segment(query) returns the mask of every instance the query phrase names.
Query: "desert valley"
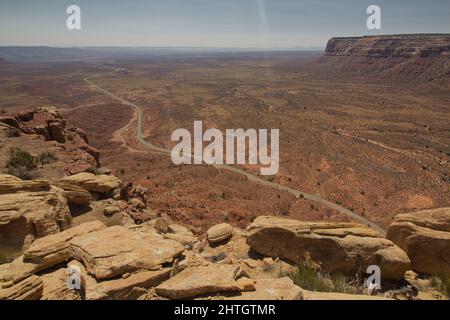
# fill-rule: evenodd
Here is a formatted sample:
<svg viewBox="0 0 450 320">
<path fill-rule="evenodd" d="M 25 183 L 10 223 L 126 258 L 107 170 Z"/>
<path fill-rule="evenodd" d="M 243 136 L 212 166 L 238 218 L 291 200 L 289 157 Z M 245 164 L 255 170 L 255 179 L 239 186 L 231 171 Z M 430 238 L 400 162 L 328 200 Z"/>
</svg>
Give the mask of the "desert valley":
<svg viewBox="0 0 450 320">
<path fill-rule="evenodd" d="M 192 50 L 101 48 L 70 49 L 2 47 L 0 51 L 0 206 L 0 299 L 9 299 L 281 299 L 448 299 L 450 284 L 450 34 L 416 34 L 330 39 L 325 51 L 228 52 Z M 180 127 L 192 130 L 195 121 L 202 121 L 205 129 L 252 128 L 277 128 L 280 132 L 279 172 L 272 176 L 260 175 L 260 165 L 175 165 L 170 158 L 172 132 Z M 360 284 L 369 265 L 380 265 L 384 289 L 374 293 Z M 82 289 L 67 289 L 67 270 L 74 266 L 82 272 Z M 305 272 L 323 270 L 322 291 L 312 286 Z"/>
</svg>

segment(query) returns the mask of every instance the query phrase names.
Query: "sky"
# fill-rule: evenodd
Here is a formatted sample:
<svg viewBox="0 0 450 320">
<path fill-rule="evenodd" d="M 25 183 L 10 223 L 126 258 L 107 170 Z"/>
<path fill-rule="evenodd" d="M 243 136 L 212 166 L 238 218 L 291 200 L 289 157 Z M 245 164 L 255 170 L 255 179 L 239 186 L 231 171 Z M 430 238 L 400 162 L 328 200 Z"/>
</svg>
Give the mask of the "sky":
<svg viewBox="0 0 450 320">
<path fill-rule="evenodd" d="M 230 48 L 272 48 L 325 47 L 328 39 L 334 36 L 355 36 L 381 34 L 414 33 L 450 33 L 450 0 L 297 0 L 111 0 L 0 0 L 0 46 L 55 46 L 60 47 L 97 46 L 150 47 L 207 47 Z M 382 30 L 368 30 L 366 23 L 368 15 L 365 10 L 373 3 L 381 7 Z M 81 8 L 81 30 L 67 30 L 66 21 L 69 16 L 66 12 L 67 7 L 74 4 Z"/>
</svg>

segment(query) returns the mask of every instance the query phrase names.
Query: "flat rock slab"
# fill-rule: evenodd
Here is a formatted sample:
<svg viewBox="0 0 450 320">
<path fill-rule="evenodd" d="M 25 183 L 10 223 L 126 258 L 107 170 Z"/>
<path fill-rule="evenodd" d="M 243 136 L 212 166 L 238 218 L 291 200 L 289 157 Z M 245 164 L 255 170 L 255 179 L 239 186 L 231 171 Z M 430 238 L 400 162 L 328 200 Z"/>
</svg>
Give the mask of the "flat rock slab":
<svg viewBox="0 0 450 320">
<path fill-rule="evenodd" d="M 397 215 L 388 229 L 387 238 L 391 240 L 406 252 L 411 260 L 413 270 L 420 273 L 424 273 L 433 275 L 441 273 L 450 273 L 450 208 L 440 208 L 442 209 L 427 210 L 423 211 Z"/>
<path fill-rule="evenodd" d="M 236 296 L 225 297 L 225 300 L 302 300 L 302 289 L 294 284 L 290 278 L 284 277 L 286 278 L 272 279 L 265 279 L 257 280 L 255 286 L 255 291 L 243 292 Z"/>
<path fill-rule="evenodd" d="M 27 261 L 37 263 L 41 263 L 45 260 L 47 264 L 52 260 L 53 265 L 65 261 L 69 259 L 69 247 L 72 239 L 76 237 L 107 228 L 101 221 L 94 221 L 92 222 L 88 222 L 56 234 L 44 237 L 36 240 L 24 254 L 24 260 Z"/>
<path fill-rule="evenodd" d="M 203 295 L 224 292 L 239 292 L 243 290 L 253 289 L 245 283 L 238 281 L 242 271 L 238 265 L 232 265 L 212 264 L 207 266 L 189 267 L 179 273 L 167 281 L 155 288 L 158 295 L 172 299 L 182 299 L 191 298 Z"/>
<path fill-rule="evenodd" d="M 391 241 L 383 238 L 375 231 L 362 225 L 350 223 L 339 223 L 305 222 L 275 217 L 263 216 L 257 218 L 247 229 L 247 242 L 252 249 L 260 254 L 274 258 L 278 257 L 299 264 L 308 256 L 322 267 L 322 271 L 337 272 L 353 275 L 366 271 L 368 266 L 375 265 L 380 266 L 382 278 L 400 280 L 410 266 L 410 261 L 406 253 Z"/>
<path fill-rule="evenodd" d="M 83 263 L 89 273 L 97 279 L 107 279 L 138 270 L 154 270 L 159 268 L 162 264 L 171 262 L 184 251 L 184 247 L 176 241 L 165 239 L 160 235 L 144 231 L 140 228 L 128 228 L 119 226 L 115 226 L 74 238 L 71 242 L 70 251 L 70 256 L 75 259 Z"/>
<path fill-rule="evenodd" d="M 121 181 L 117 178 L 113 176 L 109 175 L 95 175 L 91 173 L 83 172 L 70 176 L 62 178 L 62 182 L 67 183 L 73 184 L 82 188 L 89 191 L 101 193 L 108 193 L 121 186 Z"/>
</svg>

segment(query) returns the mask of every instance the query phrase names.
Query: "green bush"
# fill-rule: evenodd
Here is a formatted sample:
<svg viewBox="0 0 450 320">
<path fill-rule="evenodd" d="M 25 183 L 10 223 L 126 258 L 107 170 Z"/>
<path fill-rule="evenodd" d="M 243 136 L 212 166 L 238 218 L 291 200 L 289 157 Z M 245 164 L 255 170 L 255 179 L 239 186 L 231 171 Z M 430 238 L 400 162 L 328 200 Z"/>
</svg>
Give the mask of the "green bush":
<svg viewBox="0 0 450 320">
<path fill-rule="evenodd" d="M 10 174 L 20 178 L 24 180 L 29 180 L 35 178 L 37 175 L 35 170 L 37 169 L 38 165 L 43 165 L 51 163 L 57 160 L 57 156 L 48 151 L 42 153 L 36 157 L 25 151 L 19 148 L 15 147 L 10 149 L 9 157 L 7 161 L 6 166 L 8 174 Z"/>
<path fill-rule="evenodd" d="M 23 169 L 27 170 L 31 170 L 36 169 L 37 165 L 36 163 L 36 159 L 29 153 L 20 149 L 21 148 L 11 148 L 10 151 L 9 158 L 6 165 L 7 168 Z"/>
</svg>

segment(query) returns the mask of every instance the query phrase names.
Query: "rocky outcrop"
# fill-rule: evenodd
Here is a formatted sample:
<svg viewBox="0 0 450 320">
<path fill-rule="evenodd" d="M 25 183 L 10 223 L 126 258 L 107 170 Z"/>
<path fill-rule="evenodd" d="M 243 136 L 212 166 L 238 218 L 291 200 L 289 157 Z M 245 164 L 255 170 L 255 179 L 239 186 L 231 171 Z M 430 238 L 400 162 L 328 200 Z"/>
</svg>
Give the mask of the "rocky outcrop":
<svg viewBox="0 0 450 320">
<path fill-rule="evenodd" d="M 36 240 L 24 253 L 24 261 L 40 264 L 45 264 L 47 266 L 51 266 L 68 260 L 70 256 L 69 253 L 69 248 L 73 239 L 93 232 L 101 230 L 106 228 L 104 224 L 98 221 L 94 221 L 80 225 L 65 231 Z"/>
<path fill-rule="evenodd" d="M 10 115 L 5 115 L 0 117 L 0 126 L 6 129 L 5 137 L 8 137 L 10 131 L 14 131 L 15 140 L 11 141 L 15 144 L 26 146 L 30 144 L 41 150 L 49 150 L 57 156 L 57 163 L 61 164 L 66 174 L 74 174 L 85 171 L 94 172 L 99 166 L 99 159 L 100 155 L 99 151 L 89 145 L 87 139 L 86 135 L 81 129 L 67 123 L 58 110 L 51 107 L 46 107 L 42 108 L 38 108 L 32 111 L 23 111 Z"/>
<path fill-rule="evenodd" d="M 64 191 L 64 195 L 66 198 L 69 204 L 79 205 L 83 206 L 87 205 L 94 199 L 91 193 L 87 190 L 74 184 L 59 180 L 60 181 L 53 181 L 52 184 L 58 187 Z"/>
<path fill-rule="evenodd" d="M 440 208 L 442 209 L 429 210 L 398 215 L 394 219 L 388 230 L 387 237 L 405 251 L 408 255 L 412 263 L 412 269 L 417 272 L 429 274 L 433 275 L 441 273 L 450 273 L 450 208 Z"/>
<path fill-rule="evenodd" d="M 94 276 L 97 279 L 106 279 L 118 276 L 128 272 L 131 272 L 142 269 L 147 270 L 158 270 L 163 264 L 173 262 L 174 259 L 184 251 L 184 247 L 177 242 L 172 240 L 164 239 L 160 234 L 145 231 L 141 228 L 115 226 L 102 230 L 94 232 L 75 238 L 71 241 L 70 252 L 71 257 L 83 263 L 89 274 Z"/>
<path fill-rule="evenodd" d="M 324 271 L 333 272 L 339 272 L 352 275 L 365 272 L 369 265 L 378 265 L 381 269 L 381 276 L 386 279 L 401 279 L 410 266 L 410 261 L 406 253 L 389 240 L 383 238 L 376 232 L 369 228 L 362 225 L 349 223 L 311 223 L 273 217 L 263 216 L 257 218 L 248 228 L 247 242 L 254 251 L 266 256 L 283 258 L 296 263 L 300 263 L 308 256 L 318 263 Z"/>
<path fill-rule="evenodd" d="M 3 252 L 19 252 L 31 244 L 34 239 L 57 233 L 70 227 L 71 223 L 71 217 L 67 202 L 62 190 L 56 187 L 52 186 L 46 181 L 23 181 L 18 178 L 7 175 L 0 175 L 0 250 Z"/>
<path fill-rule="evenodd" d="M 373 79 L 385 79 L 400 84 L 407 80 L 409 84 L 434 81 L 448 83 L 449 79 L 450 65 L 449 59 L 450 53 L 450 34 L 415 34 L 411 35 L 388 35 L 357 37 L 333 38 L 328 42 L 324 56 L 314 68 L 323 75 L 327 74 L 341 78 L 369 77 Z"/>
<path fill-rule="evenodd" d="M 100 193 L 108 193 L 120 187 L 121 181 L 117 178 L 113 176 L 109 175 L 96 175 L 87 172 L 83 172 L 70 176 L 62 178 L 62 182 L 80 187 L 88 191 Z"/>
<path fill-rule="evenodd" d="M 75 260 L 67 265 L 78 267 L 81 272 L 81 280 L 86 300 L 124 300 L 132 298 L 128 295 L 133 291 L 134 288 L 150 288 L 155 287 L 164 281 L 168 280 L 171 272 L 171 268 L 163 268 L 159 270 L 151 271 L 140 271 L 126 275 L 116 279 L 103 281 L 99 281 L 94 277 L 88 274 L 83 264 Z"/>
<path fill-rule="evenodd" d="M 414 34 L 410 35 L 385 35 L 377 36 L 349 37 L 333 38 L 329 40 L 326 49 L 326 56 L 348 56 L 357 57 L 380 58 L 410 58 L 415 57 L 430 58 L 438 56 L 450 56 L 450 34 L 447 35 L 443 34 L 437 35 Z"/>
</svg>

